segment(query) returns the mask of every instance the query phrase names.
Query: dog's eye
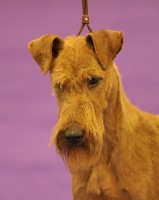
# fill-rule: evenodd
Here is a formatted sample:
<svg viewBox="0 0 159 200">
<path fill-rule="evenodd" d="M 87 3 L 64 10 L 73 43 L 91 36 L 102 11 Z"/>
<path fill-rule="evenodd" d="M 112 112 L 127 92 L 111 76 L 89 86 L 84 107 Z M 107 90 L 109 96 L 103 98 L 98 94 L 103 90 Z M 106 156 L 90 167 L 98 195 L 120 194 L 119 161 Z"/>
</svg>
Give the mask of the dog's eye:
<svg viewBox="0 0 159 200">
<path fill-rule="evenodd" d="M 100 79 L 99 77 L 90 77 L 92 78 L 88 78 L 88 86 L 94 86 L 98 84 Z"/>
<path fill-rule="evenodd" d="M 64 87 L 64 84 L 58 83 L 56 83 L 55 86 L 56 88 L 62 91 Z"/>
</svg>

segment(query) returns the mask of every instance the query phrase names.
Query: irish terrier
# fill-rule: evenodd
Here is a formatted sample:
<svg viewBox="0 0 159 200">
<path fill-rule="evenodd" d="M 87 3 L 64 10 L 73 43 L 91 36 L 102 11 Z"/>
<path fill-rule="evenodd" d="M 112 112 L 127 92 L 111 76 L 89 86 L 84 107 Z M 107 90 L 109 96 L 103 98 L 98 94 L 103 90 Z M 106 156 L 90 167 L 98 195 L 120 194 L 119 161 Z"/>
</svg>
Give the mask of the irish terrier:
<svg viewBox="0 0 159 200">
<path fill-rule="evenodd" d="M 57 151 L 66 162 L 72 175 L 72 191 L 74 200 L 159 200 L 159 115 L 155 115 L 143 112 L 131 104 L 124 92 L 118 70 L 113 60 L 122 48 L 123 44 L 123 32 L 107 30 L 102 30 L 83 36 L 73 36 L 63 39 L 56 35 L 48 34 L 30 42 L 29 47 L 30 53 L 41 68 L 43 74 L 50 72 L 52 87 L 58 103 L 59 111 L 59 119 L 50 142 L 54 143 Z"/>
</svg>

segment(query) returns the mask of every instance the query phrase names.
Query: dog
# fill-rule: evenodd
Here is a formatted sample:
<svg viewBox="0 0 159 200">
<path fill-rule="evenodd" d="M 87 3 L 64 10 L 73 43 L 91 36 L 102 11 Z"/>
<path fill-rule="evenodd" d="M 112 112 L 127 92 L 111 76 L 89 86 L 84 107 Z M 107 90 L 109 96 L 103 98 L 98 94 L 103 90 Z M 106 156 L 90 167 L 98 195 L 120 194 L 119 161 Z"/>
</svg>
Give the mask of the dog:
<svg viewBox="0 0 159 200">
<path fill-rule="evenodd" d="M 85 36 L 71 36 L 63 39 L 57 35 L 52 34 L 48 34 L 30 42 L 28 45 L 30 53 L 41 68 L 43 74 L 50 72 L 51 83 L 57 100 L 59 111 L 59 118 L 53 134 L 51 138 L 51 144 L 54 143 L 58 154 L 60 154 L 67 164 L 72 176 L 72 191 L 74 200 L 159 200 L 159 116 L 144 112 L 131 104 L 123 90 L 121 78 L 116 65 L 114 59 L 123 47 L 124 35 L 122 32 L 109 30 L 102 30 L 90 33 Z"/>
</svg>

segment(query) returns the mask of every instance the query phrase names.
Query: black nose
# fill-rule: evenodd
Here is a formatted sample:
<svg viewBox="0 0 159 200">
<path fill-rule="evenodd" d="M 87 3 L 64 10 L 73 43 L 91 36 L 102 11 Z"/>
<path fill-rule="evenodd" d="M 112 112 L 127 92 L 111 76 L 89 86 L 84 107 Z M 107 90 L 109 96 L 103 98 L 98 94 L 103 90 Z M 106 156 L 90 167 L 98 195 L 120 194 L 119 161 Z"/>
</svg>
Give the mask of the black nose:
<svg viewBox="0 0 159 200">
<path fill-rule="evenodd" d="M 83 129 L 80 128 L 75 125 L 72 126 L 67 129 L 66 130 L 64 133 L 66 139 L 69 143 L 74 144 L 78 144 L 83 138 L 84 133 Z"/>
</svg>

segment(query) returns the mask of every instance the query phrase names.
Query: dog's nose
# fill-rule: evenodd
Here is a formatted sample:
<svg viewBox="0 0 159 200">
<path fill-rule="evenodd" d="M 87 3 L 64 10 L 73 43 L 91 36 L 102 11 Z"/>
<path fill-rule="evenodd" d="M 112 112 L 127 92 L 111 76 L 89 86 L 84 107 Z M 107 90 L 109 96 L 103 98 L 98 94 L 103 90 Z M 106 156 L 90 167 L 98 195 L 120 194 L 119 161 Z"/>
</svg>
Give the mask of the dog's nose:
<svg viewBox="0 0 159 200">
<path fill-rule="evenodd" d="M 80 128 L 75 125 L 72 126 L 67 129 L 66 130 L 64 133 L 66 140 L 71 144 L 78 144 L 83 138 L 84 133 L 83 129 Z"/>
</svg>

